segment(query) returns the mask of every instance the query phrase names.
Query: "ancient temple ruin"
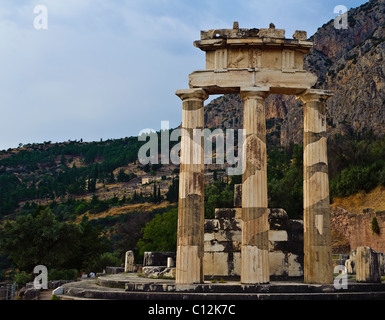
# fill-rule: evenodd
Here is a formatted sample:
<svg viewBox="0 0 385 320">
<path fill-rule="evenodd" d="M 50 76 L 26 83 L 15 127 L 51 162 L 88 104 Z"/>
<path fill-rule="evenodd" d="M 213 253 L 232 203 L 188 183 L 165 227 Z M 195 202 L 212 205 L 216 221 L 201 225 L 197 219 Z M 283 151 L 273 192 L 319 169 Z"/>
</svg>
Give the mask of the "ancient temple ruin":
<svg viewBox="0 0 385 320">
<path fill-rule="evenodd" d="M 303 61 L 304 55 L 309 54 L 314 43 L 307 40 L 307 34 L 303 31 L 296 31 L 291 39 L 285 38 L 285 30 L 277 29 L 272 23 L 268 29 L 241 29 L 237 22 L 232 29 L 201 31 L 201 39 L 193 44 L 206 53 L 206 69 L 192 72 L 189 76 L 189 89 L 175 91 L 183 102 L 178 232 L 176 284 L 204 283 L 204 146 L 203 137 L 198 141 L 194 134 L 195 129 L 204 129 L 204 102 L 210 95 L 239 93 L 244 103 L 244 128 L 246 137 L 243 148 L 242 221 L 241 268 L 241 284 L 262 284 L 270 282 L 269 263 L 269 239 L 266 136 L 265 99 L 271 94 L 295 95 L 304 102 L 304 279 L 307 284 L 333 284 L 333 275 L 331 245 L 329 185 L 328 170 L 325 100 L 331 96 L 330 92 L 313 89 L 317 81 L 316 76 L 304 70 Z"/>
</svg>

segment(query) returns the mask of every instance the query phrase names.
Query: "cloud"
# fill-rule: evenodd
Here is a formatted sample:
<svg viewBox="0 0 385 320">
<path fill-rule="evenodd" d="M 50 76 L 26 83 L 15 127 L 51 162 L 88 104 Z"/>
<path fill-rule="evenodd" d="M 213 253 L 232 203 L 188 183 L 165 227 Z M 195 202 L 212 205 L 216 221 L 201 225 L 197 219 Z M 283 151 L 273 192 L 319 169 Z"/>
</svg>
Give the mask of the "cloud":
<svg viewBox="0 0 385 320">
<path fill-rule="evenodd" d="M 181 122 L 181 101 L 173 92 L 188 87 L 188 74 L 195 70 L 203 69 L 205 62 L 204 53 L 193 46 L 193 41 L 200 39 L 200 30 L 219 28 L 231 28 L 233 21 L 239 21 L 241 28 L 266 27 L 272 21 L 278 26 L 296 29 L 315 30 L 333 16 L 334 5 L 331 0 L 323 2 L 297 0 L 293 1 L 239 0 L 67 0 L 1 0 L 0 5 L 0 38 L 3 46 L 0 52 L 0 105 L 2 124 L 0 128 L 0 149 L 15 147 L 20 143 L 73 140 L 82 138 L 86 141 L 137 135 L 144 127 L 159 130 L 161 120 L 169 120 L 174 128 Z M 33 23 L 36 16 L 33 11 L 36 5 L 45 5 L 48 9 L 48 30 L 34 30 Z"/>
</svg>

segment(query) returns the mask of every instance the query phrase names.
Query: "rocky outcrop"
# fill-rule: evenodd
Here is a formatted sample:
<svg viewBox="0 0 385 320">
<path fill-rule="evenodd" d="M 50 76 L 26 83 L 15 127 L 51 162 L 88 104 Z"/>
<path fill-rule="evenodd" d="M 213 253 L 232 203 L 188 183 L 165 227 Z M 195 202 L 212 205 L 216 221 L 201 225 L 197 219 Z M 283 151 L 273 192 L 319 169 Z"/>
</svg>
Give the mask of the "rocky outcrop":
<svg viewBox="0 0 385 320">
<path fill-rule="evenodd" d="M 385 0 L 372 0 L 357 8 L 351 9 L 348 13 L 349 29 L 335 29 L 333 19 L 322 27 L 310 38 L 314 43 L 312 53 L 305 58 L 305 69 L 317 75 L 318 81 L 316 88 L 334 91 L 334 96 L 327 102 L 328 112 L 328 131 L 330 135 L 339 134 L 343 135 L 351 131 L 358 132 L 363 132 L 371 130 L 377 135 L 384 135 L 385 129 Z M 303 113 L 300 102 L 293 97 L 272 95 L 266 101 L 266 119 L 283 119 L 279 126 L 281 145 L 288 145 L 293 142 L 299 144 L 303 142 Z M 211 128 L 221 128 L 238 129 L 243 127 L 243 107 L 242 102 L 238 95 L 227 95 L 212 101 L 207 107 L 205 113 L 206 127 Z"/>
</svg>

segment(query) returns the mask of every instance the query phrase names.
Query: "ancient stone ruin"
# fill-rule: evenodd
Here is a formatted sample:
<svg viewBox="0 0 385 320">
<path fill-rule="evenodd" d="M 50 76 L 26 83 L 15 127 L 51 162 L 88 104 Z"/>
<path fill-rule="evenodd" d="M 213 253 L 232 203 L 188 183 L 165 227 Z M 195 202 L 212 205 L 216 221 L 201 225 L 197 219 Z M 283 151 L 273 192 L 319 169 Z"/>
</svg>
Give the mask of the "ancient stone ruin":
<svg viewBox="0 0 385 320">
<path fill-rule="evenodd" d="M 331 284 L 333 280 L 331 245 L 329 186 L 327 149 L 325 100 L 331 96 L 330 92 L 311 88 L 318 82 L 316 76 L 304 70 L 303 63 L 304 55 L 309 54 L 314 43 L 307 40 L 307 34 L 303 31 L 296 31 L 291 39 L 285 38 L 285 30 L 275 28 L 272 23 L 268 29 L 241 29 L 237 22 L 232 29 L 201 31 L 201 39 L 193 44 L 206 53 L 206 69 L 192 72 L 189 76 L 189 89 L 175 91 L 183 102 L 178 231 L 178 239 L 176 263 L 176 284 L 204 283 L 204 138 L 195 136 L 196 129 L 204 130 L 204 102 L 210 95 L 234 93 L 240 94 L 244 102 L 244 127 L 246 138 L 243 148 L 242 224 L 241 255 L 241 284 L 261 284 L 270 282 L 269 231 L 270 232 L 267 187 L 267 172 L 265 99 L 270 94 L 295 95 L 304 102 L 304 279 L 307 284 Z"/>
<path fill-rule="evenodd" d="M 205 232 L 204 237 L 204 272 L 205 278 L 232 280 L 238 279 L 241 275 L 242 220 L 242 209 L 238 199 L 242 199 L 242 185 L 235 185 L 235 209 L 216 209 L 215 214 L 215 219 L 206 219 L 204 227 Z M 282 209 L 269 209 L 269 230 L 268 234 L 269 240 L 269 255 L 270 277 L 273 280 L 286 280 L 299 278 L 303 278 L 303 221 L 299 220 L 289 220 L 287 213 Z"/>
</svg>

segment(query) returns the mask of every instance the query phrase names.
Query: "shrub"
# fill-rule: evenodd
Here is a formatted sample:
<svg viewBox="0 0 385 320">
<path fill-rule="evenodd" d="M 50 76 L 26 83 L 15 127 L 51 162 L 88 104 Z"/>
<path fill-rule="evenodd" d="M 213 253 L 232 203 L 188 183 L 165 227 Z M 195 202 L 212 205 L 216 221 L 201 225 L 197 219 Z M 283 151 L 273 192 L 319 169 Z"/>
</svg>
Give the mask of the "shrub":
<svg viewBox="0 0 385 320">
<path fill-rule="evenodd" d="M 78 272 L 76 269 L 60 270 L 53 269 L 49 271 L 48 276 L 49 281 L 58 280 L 76 280 L 78 276 Z"/>
<path fill-rule="evenodd" d="M 25 284 L 31 281 L 32 281 L 32 276 L 23 271 L 24 272 L 19 272 L 15 274 L 14 279 L 14 281 L 18 284 L 16 285 L 22 286 L 27 285 Z"/>
<path fill-rule="evenodd" d="M 380 234 L 380 230 L 378 222 L 376 217 L 374 217 L 372 221 L 371 228 L 371 229 L 373 233 L 374 234 L 380 235 L 378 234 Z"/>
<path fill-rule="evenodd" d="M 86 271 L 88 271 L 96 273 L 97 272 L 102 272 L 107 266 L 112 267 L 119 267 L 121 266 L 123 261 L 114 253 L 107 252 L 102 254 L 87 268 L 91 269 Z"/>
</svg>

